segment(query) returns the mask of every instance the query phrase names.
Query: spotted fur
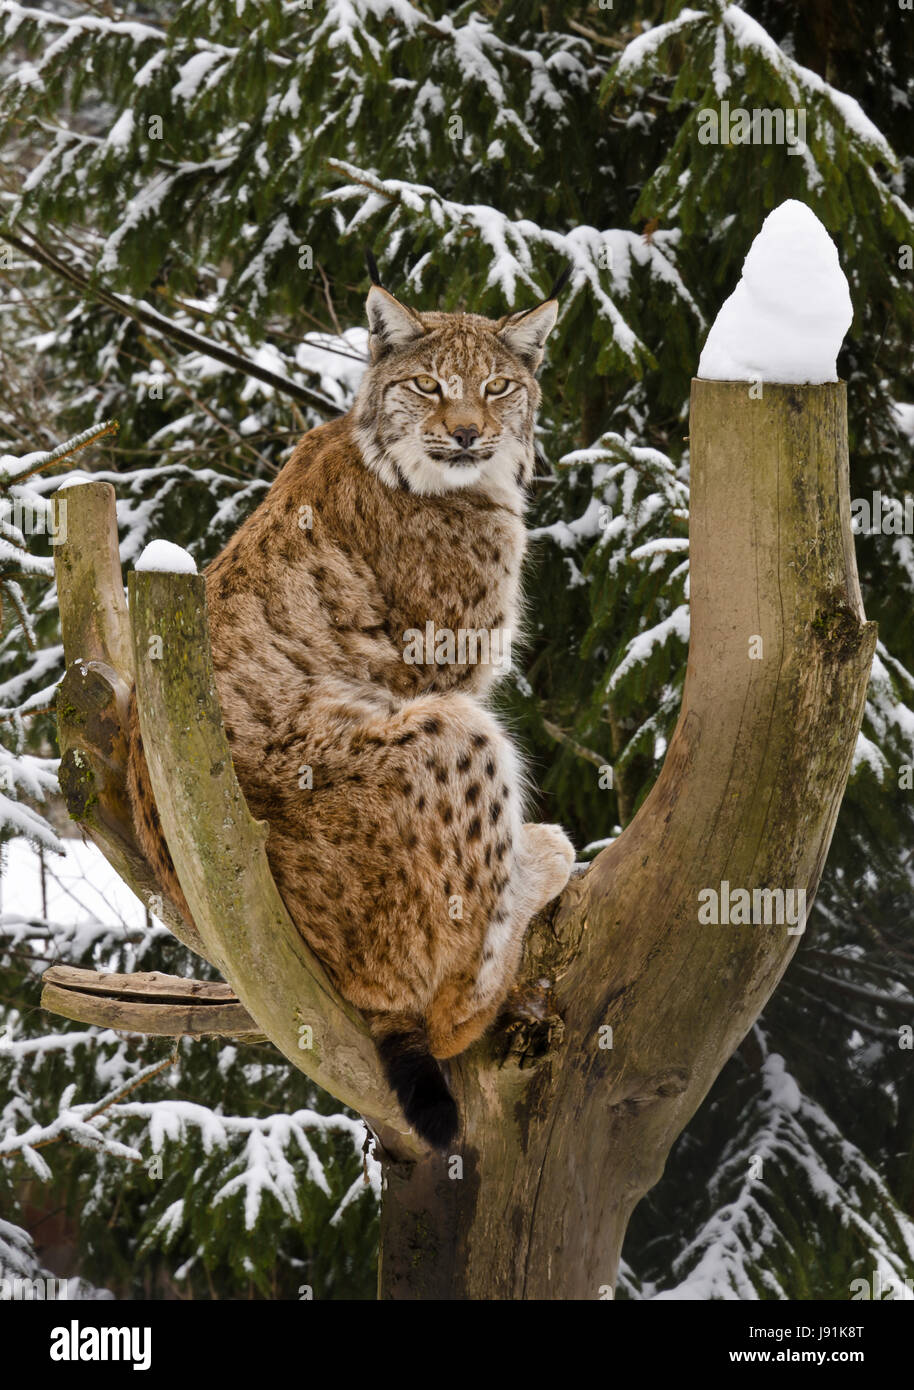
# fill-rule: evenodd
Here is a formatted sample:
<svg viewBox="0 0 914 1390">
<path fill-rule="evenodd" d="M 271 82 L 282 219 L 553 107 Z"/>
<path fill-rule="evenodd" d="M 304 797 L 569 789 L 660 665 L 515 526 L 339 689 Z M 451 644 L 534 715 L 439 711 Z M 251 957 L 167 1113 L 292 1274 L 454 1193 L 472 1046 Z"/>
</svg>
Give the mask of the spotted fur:
<svg viewBox="0 0 914 1390">
<path fill-rule="evenodd" d="M 406 632 L 508 629 L 518 635 L 525 485 L 532 475 L 534 421 L 540 393 L 533 374 L 555 316 L 554 302 L 496 323 L 472 314 L 418 314 L 376 287 L 368 301 L 372 361 L 350 414 L 306 433 L 264 500 L 205 573 L 216 683 L 236 773 L 253 815 L 268 822 L 270 867 L 291 916 L 346 998 L 365 1012 L 408 1117 L 430 1142 L 446 1148 L 456 1133 L 456 1112 L 434 1058 L 454 1057 L 485 1032 L 513 982 L 529 917 L 564 887 L 574 857 L 561 829 L 522 822 L 523 776 L 517 753 L 484 701 L 499 673 L 491 659 L 425 664 L 404 660 Z M 132 700 L 128 780 L 139 839 L 163 884 L 190 919 L 159 824 Z M 491 381 L 514 383 L 505 394 L 486 394 Z M 439 385 L 422 393 L 415 378 Z"/>
</svg>

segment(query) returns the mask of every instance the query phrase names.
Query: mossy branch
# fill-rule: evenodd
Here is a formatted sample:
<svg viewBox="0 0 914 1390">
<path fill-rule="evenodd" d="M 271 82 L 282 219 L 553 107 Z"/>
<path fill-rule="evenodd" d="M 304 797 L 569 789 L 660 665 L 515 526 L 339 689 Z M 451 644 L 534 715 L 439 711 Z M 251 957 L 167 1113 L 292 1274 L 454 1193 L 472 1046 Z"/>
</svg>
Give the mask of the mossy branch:
<svg viewBox="0 0 914 1390">
<path fill-rule="evenodd" d="M 57 693 L 58 738 L 61 755 L 59 780 L 71 817 L 78 822 L 124 880 L 188 948 L 205 957 L 202 939 L 163 893 L 135 839 L 126 786 L 126 706 L 133 679 L 133 653 L 120 564 L 114 488 L 99 481 L 63 489 L 53 497 L 55 534 L 61 539 L 54 552 L 62 635 L 67 671 Z"/>
</svg>

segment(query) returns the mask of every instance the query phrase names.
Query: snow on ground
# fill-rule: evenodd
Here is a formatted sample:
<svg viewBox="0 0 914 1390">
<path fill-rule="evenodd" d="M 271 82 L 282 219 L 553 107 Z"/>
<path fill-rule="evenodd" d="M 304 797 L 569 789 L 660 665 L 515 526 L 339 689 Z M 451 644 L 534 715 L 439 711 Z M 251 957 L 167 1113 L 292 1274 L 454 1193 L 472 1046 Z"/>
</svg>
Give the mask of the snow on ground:
<svg viewBox="0 0 914 1390">
<path fill-rule="evenodd" d="M 698 377 L 706 379 L 810 384 L 837 381 L 836 359 L 853 314 L 848 285 L 839 262 L 837 248 L 822 223 L 806 205 L 791 198 L 772 211 L 765 220 L 746 257 L 740 282 L 719 312 L 706 341 L 699 364 Z"/>
</svg>

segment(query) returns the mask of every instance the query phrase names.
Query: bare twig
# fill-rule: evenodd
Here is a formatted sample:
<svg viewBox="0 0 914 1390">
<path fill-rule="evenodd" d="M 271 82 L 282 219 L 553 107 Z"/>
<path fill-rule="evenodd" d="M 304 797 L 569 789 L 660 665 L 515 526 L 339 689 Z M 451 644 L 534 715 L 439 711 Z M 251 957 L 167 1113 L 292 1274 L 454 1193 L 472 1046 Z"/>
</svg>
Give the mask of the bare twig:
<svg viewBox="0 0 914 1390">
<path fill-rule="evenodd" d="M 269 473 L 274 474 L 278 471 L 277 466 L 268 459 L 252 444 L 243 437 L 240 432 L 220 418 L 212 408 L 196 396 L 180 378 L 177 371 L 161 349 L 156 349 L 142 333 L 139 340 L 153 356 L 160 358 L 166 370 L 183 393 L 187 396 L 191 403 L 205 414 L 221 429 L 230 436 L 239 447 L 253 455 L 266 469 Z"/>
<path fill-rule="evenodd" d="M 543 718 L 542 723 L 547 734 L 556 741 L 568 747 L 578 756 L 594 765 L 602 770 L 609 765 L 608 759 L 579 743 L 563 730 L 556 725 Z"/>
<path fill-rule="evenodd" d="M 119 425 L 116 420 L 109 420 L 98 426 L 94 426 L 65 442 L 47 454 L 43 461 L 27 471 L 10 479 L 0 481 L 11 481 L 19 484 L 38 473 L 70 457 L 77 452 L 88 447 L 104 437 L 117 432 Z"/>
<path fill-rule="evenodd" d="M 572 19 L 567 19 L 568 27 L 575 32 L 595 43 L 619 51 L 624 50 L 627 46 L 627 41 L 601 34 L 592 28 Z"/>
<path fill-rule="evenodd" d="M 329 280 L 321 264 L 317 263 L 317 268 L 320 274 L 323 286 L 325 299 L 335 330 L 339 337 L 343 338 L 343 331 L 340 325 L 331 296 Z"/>
<path fill-rule="evenodd" d="M 29 230 L 29 241 L 4 231 L 4 239 L 44 266 L 62 276 L 89 298 L 93 299 L 127 318 L 133 319 L 155 332 L 189 350 L 198 352 L 248 376 L 262 381 L 281 394 L 291 397 L 331 418 L 341 414 L 335 403 L 321 393 L 293 382 L 246 358 L 215 341 L 173 322 L 145 303 L 134 303 L 94 282 L 67 263 L 62 261 Z"/>
</svg>

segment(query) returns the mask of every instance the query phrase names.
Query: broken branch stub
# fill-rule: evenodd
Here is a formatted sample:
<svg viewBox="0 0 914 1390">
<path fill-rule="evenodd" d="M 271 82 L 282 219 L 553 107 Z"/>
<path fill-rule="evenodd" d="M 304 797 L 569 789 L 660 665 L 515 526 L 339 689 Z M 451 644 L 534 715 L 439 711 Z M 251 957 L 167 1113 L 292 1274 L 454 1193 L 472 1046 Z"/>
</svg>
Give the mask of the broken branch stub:
<svg viewBox="0 0 914 1390">
<path fill-rule="evenodd" d="M 163 830 L 180 882 L 207 951 L 256 1023 L 290 1062 L 339 1099 L 370 1118 L 385 1145 L 403 1156 L 421 1153 L 384 1079 L 374 1045 L 359 1013 L 341 998 L 290 918 L 272 878 L 265 849 L 269 826 L 252 818 L 235 776 L 215 686 L 206 613 L 204 579 L 198 575 L 143 571 L 129 575 L 139 719 L 147 763 Z"/>
<path fill-rule="evenodd" d="M 161 972 L 107 973 L 67 966 L 51 966 L 42 977 L 42 1007 L 61 1016 L 102 1027 L 154 1036 L 226 1036 L 249 1042 L 266 1040 L 228 985 L 222 982 L 205 982 L 168 975 Z"/>
<path fill-rule="evenodd" d="M 56 533 L 65 538 L 55 549 L 55 565 L 61 623 L 68 665 L 74 660 L 105 662 L 114 668 L 129 688 L 133 667 L 133 654 L 120 564 L 114 487 L 107 483 L 87 483 L 62 489 L 53 498 Z"/>
</svg>

